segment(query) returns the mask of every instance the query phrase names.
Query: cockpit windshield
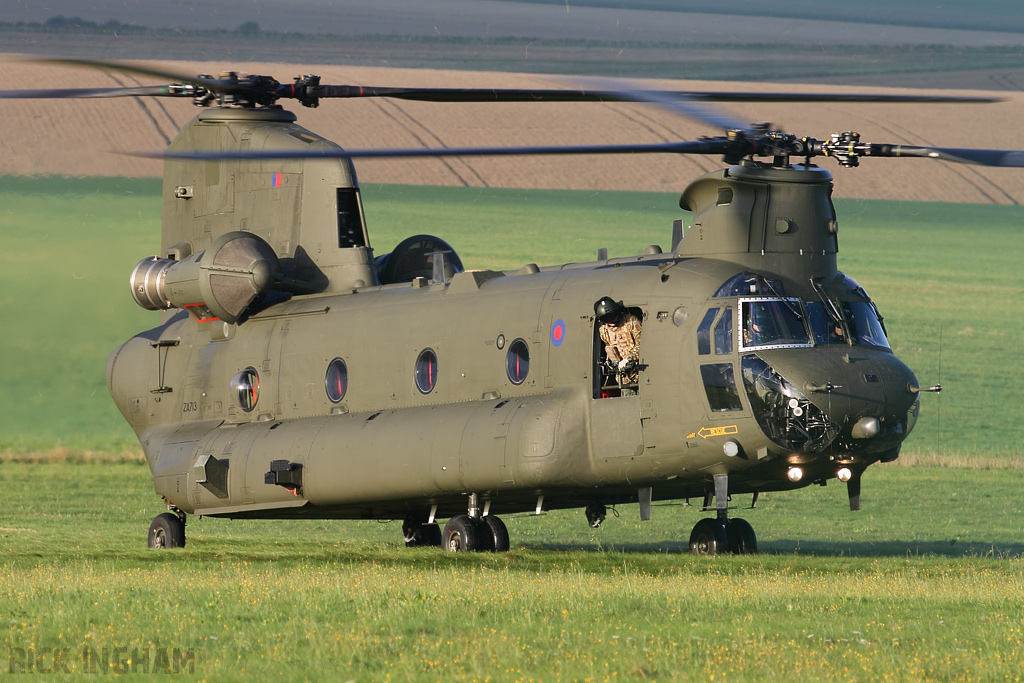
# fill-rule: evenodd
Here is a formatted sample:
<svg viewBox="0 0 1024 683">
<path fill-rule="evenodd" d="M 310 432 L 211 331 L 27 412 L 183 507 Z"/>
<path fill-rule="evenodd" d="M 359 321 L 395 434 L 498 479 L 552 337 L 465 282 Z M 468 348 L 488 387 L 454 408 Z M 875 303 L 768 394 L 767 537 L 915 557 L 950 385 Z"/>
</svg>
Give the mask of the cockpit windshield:
<svg viewBox="0 0 1024 683">
<path fill-rule="evenodd" d="M 799 300 L 794 298 L 762 297 L 756 298 L 740 299 L 742 340 L 741 349 L 774 347 L 811 346 L 811 341 L 807 328 L 804 323 L 805 318 Z"/>
<path fill-rule="evenodd" d="M 883 325 L 875 307 L 872 303 L 861 301 L 846 301 L 841 303 L 842 320 L 836 320 L 828 314 L 823 304 L 819 302 L 807 302 L 805 305 L 815 344 L 847 344 L 849 339 L 852 344 L 865 344 L 886 348 L 890 348 Z"/>
<path fill-rule="evenodd" d="M 828 344 L 847 344 L 847 337 L 843 321 L 834 319 L 827 311 L 823 303 L 814 301 L 804 303 L 816 346 L 817 345 Z"/>
<path fill-rule="evenodd" d="M 856 301 L 849 301 L 842 304 L 844 315 L 847 321 L 853 341 L 857 344 L 867 344 L 886 348 L 890 348 L 885 331 L 874 305 L 870 302 Z"/>
</svg>

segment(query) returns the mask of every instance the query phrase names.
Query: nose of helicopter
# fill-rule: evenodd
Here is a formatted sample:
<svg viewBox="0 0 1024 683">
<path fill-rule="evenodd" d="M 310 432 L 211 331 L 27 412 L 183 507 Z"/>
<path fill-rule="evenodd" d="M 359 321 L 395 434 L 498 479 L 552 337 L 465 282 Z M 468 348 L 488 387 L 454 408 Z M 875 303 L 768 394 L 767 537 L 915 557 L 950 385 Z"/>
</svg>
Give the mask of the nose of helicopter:
<svg viewBox="0 0 1024 683">
<path fill-rule="evenodd" d="M 792 452 L 808 454 L 829 453 L 886 461 L 896 458 L 900 445 L 916 424 L 918 406 L 917 379 L 908 367 L 888 350 L 865 347 L 845 347 L 840 351 L 827 347 L 811 349 L 788 349 L 766 350 L 743 358 L 744 383 L 755 415 L 767 436 L 780 446 Z"/>
</svg>

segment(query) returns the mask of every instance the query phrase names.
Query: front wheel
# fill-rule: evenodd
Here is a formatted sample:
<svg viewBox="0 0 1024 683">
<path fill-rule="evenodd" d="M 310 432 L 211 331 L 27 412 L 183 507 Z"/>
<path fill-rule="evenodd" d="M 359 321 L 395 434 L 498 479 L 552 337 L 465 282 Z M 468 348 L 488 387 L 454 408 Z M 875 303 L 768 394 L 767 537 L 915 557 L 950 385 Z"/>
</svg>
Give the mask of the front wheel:
<svg viewBox="0 0 1024 683">
<path fill-rule="evenodd" d="M 184 522 L 176 515 L 170 512 L 165 512 L 156 517 L 149 528 L 148 543 L 148 548 L 181 548 L 185 546 L 185 529 Z"/>
<path fill-rule="evenodd" d="M 507 552 L 510 547 L 510 542 L 507 527 L 501 519 L 493 515 L 486 515 L 481 519 L 479 523 L 482 536 L 482 549 L 494 552 Z"/>
<path fill-rule="evenodd" d="M 728 549 L 728 539 L 725 527 L 717 518 L 706 518 L 699 521 L 694 527 L 690 536 L 690 553 L 697 555 L 713 556 Z"/>
<path fill-rule="evenodd" d="M 757 553 L 757 544 L 756 535 L 752 527 L 746 520 L 740 519 L 730 519 L 726 524 L 726 532 L 729 543 L 729 550 L 735 554 L 753 554 Z"/>
<path fill-rule="evenodd" d="M 452 552 L 477 551 L 482 549 L 481 542 L 481 534 L 476 522 L 467 515 L 459 515 L 450 519 L 446 525 L 442 537 L 443 546 L 446 550 Z"/>
</svg>

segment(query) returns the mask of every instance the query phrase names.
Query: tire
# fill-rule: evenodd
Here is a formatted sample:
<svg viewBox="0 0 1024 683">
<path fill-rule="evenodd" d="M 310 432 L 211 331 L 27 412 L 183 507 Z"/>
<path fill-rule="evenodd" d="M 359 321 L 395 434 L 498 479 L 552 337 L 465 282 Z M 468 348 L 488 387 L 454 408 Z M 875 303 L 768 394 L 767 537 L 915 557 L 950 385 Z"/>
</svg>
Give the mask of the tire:
<svg viewBox="0 0 1024 683">
<path fill-rule="evenodd" d="M 510 542 L 507 527 L 501 519 L 493 515 L 486 515 L 479 522 L 482 550 L 494 552 L 508 552 L 510 547 Z"/>
<path fill-rule="evenodd" d="M 697 555 L 713 556 L 728 550 L 728 538 L 725 527 L 717 518 L 706 518 L 699 521 L 694 527 L 690 536 L 690 553 Z"/>
<path fill-rule="evenodd" d="M 412 519 L 406 519 L 403 523 L 403 534 L 406 547 L 429 546 L 437 547 L 442 545 L 441 532 L 439 527 L 436 523 L 430 524 Z"/>
<path fill-rule="evenodd" d="M 442 537 L 442 544 L 447 551 L 456 552 L 477 551 L 481 549 L 481 531 L 476 522 L 467 515 L 459 515 L 450 519 L 446 525 Z"/>
<path fill-rule="evenodd" d="M 756 535 L 751 525 L 746 521 L 742 519 L 732 519 L 727 522 L 726 528 L 726 532 L 729 543 L 729 551 L 735 554 L 753 554 L 757 553 L 757 542 Z"/>
<path fill-rule="evenodd" d="M 173 548 L 183 548 L 185 544 L 185 526 L 181 519 L 176 515 L 170 512 L 166 512 L 157 516 L 153 521 L 149 529 L 148 540 L 148 547 L 156 549 Z"/>
<path fill-rule="evenodd" d="M 421 546 L 440 547 L 442 544 L 442 532 L 440 526 L 436 523 L 431 524 L 423 524 L 421 530 Z"/>
</svg>

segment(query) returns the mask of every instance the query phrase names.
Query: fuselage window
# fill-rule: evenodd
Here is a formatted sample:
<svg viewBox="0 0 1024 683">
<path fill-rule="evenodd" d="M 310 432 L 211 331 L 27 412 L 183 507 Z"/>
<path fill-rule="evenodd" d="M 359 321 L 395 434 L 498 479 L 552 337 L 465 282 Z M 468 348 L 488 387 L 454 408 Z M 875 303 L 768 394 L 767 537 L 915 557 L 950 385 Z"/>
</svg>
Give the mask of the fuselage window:
<svg viewBox="0 0 1024 683">
<path fill-rule="evenodd" d="M 713 412 L 722 412 L 743 410 L 735 381 L 734 373 L 732 364 L 724 363 L 722 364 L 706 364 L 700 366 L 702 379 L 710 407 Z"/>
<path fill-rule="evenodd" d="M 711 352 L 711 326 L 720 309 L 716 307 L 708 310 L 705 315 L 698 329 L 697 336 L 698 353 L 701 355 L 709 355 Z"/>
<path fill-rule="evenodd" d="M 721 355 L 731 354 L 733 350 L 733 318 L 731 306 L 726 308 L 723 314 L 715 329 L 715 355 Z"/>
<path fill-rule="evenodd" d="M 811 342 L 805 323 L 799 300 L 792 298 L 764 298 L 762 299 L 740 299 L 742 332 L 741 349 L 776 347 L 810 346 Z"/>
<path fill-rule="evenodd" d="M 249 367 L 234 376 L 231 382 L 231 390 L 236 402 L 240 408 L 246 412 L 250 412 L 255 408 L 259 398 L 259 377 L 257 372 L 253 367 Z"/>
<path fill-rule="evenodd" d="M 423 350 L 417 359 L 415 367 L 415 382 L 418 389 L 421 393 L 426 394 L 430 393 L 436 385 L 438 365 L 437 357 L 434 351 L 428 348 Z"/>
<path fill-rule="evenodd" d="M 512 342 L 506 356 L 506 369 L 509 380 L 516 385 L 522 384 L 527 377 L 529 369 L 529 349 L 527 343 L 521 338 Z"/>
<path fill-rule="evenodd" d="M 340 358 L 336 358 L 329 363 L 325 378 L 325 387 L 328 398 L 334 403 L 340 402 L 344 397 L 347 391 L 347 385 L 348 381 L 347 372 L 347 367 L 344 361 Z"/>
</svg>

